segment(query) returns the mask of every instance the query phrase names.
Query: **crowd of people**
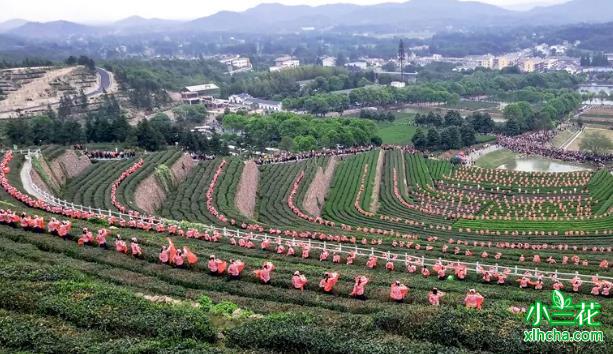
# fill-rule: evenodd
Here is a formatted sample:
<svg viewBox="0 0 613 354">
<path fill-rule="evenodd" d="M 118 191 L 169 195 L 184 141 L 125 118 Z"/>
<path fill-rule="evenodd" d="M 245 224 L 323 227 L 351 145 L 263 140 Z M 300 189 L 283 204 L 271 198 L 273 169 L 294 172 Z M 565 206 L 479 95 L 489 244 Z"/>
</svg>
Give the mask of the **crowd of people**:
<svg viewBox="0 0 613 354">
<path fill-rule="evenodd" d="M 505 148 L 518 153 L 530 155 L 538 155 L 554 159 L 573 162 L 594 164 L 598 166 L 604 166 L 613 161 L 613 155 L 609 154 L 603 155 L 585 151 L 580 151 L 566 150 L 550 146 L 549 142 L 555 135 L 557 131 L 551 130 L 545 131 L 530 132 L 515 136 L 498 136 L 497 139 L 498 144 Z"/>
<path fill-rule="evenodd" d="M 216 157 L 217 156 L 213 154 L 209 154 L 199 153 L 189 152 L 190 155 L 193 160 L 204 161 L 214 160 Z"/>
<path fill-rule="evenodd" d="M 64 238 L 69 234 L 72 226 L 70 222 L 51 219 L 46 229 L 44 218 L 36 216 L 30 216 L 24 213 L 19 215 L 9 210 L 0 210 L 0 222 L 36 232 L 48 232 Z M 198 263 L 198 257 L 186 247 L 180 248 L 175 247 L 172 240 L 168 239 L 168 246 L 163 246 L 159 255 L 160 262 L 177 267 L 193 267 Z M 167 232 L 172 235 L 185 236 L 189 238 L 200 238 L 214 242 L 225 236 L 214 230 L 213 236 L 190 229 L 185 233 L 175 225 L 154 225 L 141 221 L 130 220 L 126 226 L 142 229 L 146 231 L 153 229 L 158 232 Z M 245 266 L 240 260 L 230 260 L 230 265 L 211 254 L 207 266 L 212 275 L 223 275 L 226 271 L 234 279 L 238 279 Z M 107 249 L 107 239 L 110 235 L 109 231 L 103 228 L 95 233 L 85 228 L 76 241 L 82 246 L 90 245 Z M 468 272 L 466 266 L 460 263 L 448 264 L 444 266 L 442 262 L 434 265 L 431 270 L 441 280 L 447 279 L 449 269 L 457 279 L 463 280 Z M 129 254 L 135 257 L 143 257 L 143 251 L 135 238 L 131 240 L 130 247 L 118 234 L 115 241 L 115 250 L 120 253 Z M 482 269 L 480 273 L 483 281 L 487 283 L 495 280 L 499 284 L 503 284 L 511 271 L 507 269 L 502 270 Z M 369 282 L 367 277 L 360 275 L 355 278 L 350 296 L 366 301 L 366 288 Z M 265 262 L 262 266 L 254 271 L 255 276 L 264 284 L 270 284 L 275 266 L 270 262 Z M 397 280 L 390 285 L 390 300 L 402 302 L 410 290 Z M 324 292 L 332 294 L 340 276 L 337 272 L 328 272 L 319 283 Z M 593 286 L 591 293 L 600 296 L 610 296 L 611 282 L 592 277 Z M 516 280 L 521 288 L 532 286 L 537 290 L 543 288 L 543 281 L 537 277 L 533 282 L 534 274 L 525 274 Z M 464 301 L 467 308 L 482 308 L 484 297 L 472 289 L 467 294 Z M 19 192 L 8 183 L 5 174 L 9 172 L 6 164 L 9 159 L 5 158 L 2 164 L 2 186 L 12 195 L 16 196 Z M 278 241 L 274 251 L 289 256 L 295 256 L 294 244 L 287 244 L 287 249 Z M 303 290 L 308 282 L 305 275 L 298 272 L 296 282 L 292 277 L 292 285 L 297 289 Z M 237 242 L 232 235 L 229 244 L 250 248 L 255 246 L 251 240 L 239 237 Z M 434 305 L 438 305 L 444 293 L 435 288 L 428 295 L 428 301 Z M 581 277 L 575 277 L 570 282 L 573 291 L 578 292 L 582 284 Z M 30 199 L 31 205 L 51 212 L 55 209 Z M 378 257 L 371 256 L 366 263 L 367 267 L 372 269 L 377 266 Z M 302 247 L 302 257 L 308 259 L 310 248 L 301 242 L 297 247 Z M 394 271 L 394 259 L 388 259 L 385 265 L 385 270 Z M 428 278 L 431 273 L 429 268 L 422 264 L 421 275 Z M 407 271 L 411 273 L 415 272 L 417 263 L 407 262 Z M 335 252 L 332 255 L 332 263 L 341 263 L 341 255 Z M 330 255 L 326 249 L 320 253 L 320 261 L 326 261 Z M 270 239 L 264 239 L 261 245 L 261 249 L 268 249 L 271 244 Z M 346 258 L 348 264 L 353 264 L 357 254 L 353 253 Z M 564 285 L 559 281 L 555 281 L 552 287 L 561 289 Z M 108 217 L 109 224 L 115 224 L 112 217 Z M 603 268 L 609 268 L 606 263 Z"/>
<path fill-rule="evenodd" d="M 132 158 L 136 156 L 136 152 L 132 150 L 90 150 L 82 144 L 76 144 L 72 146 L 74 150 L 82 151 L 83 153 L 91 159 L 96 159 L 100 160 L 102 159 L 106 160 L 117 159 L 127 159 Z"/>
<path fill-rule="evenodd" d="M 288 152 L 284 152 L 276 154 L 266 155 L 263 156 L 254 160 L 256 164 L 261 165 L 273 164 L 300 161 L 306 159 L 321 157 L 326 157 L 350 155 L 366 152 L 373 150 L 376 147 L 373 145 L 366 146 L 332 149 L 312 150 L 311 151 L 294 153 Z"/>
</svg>

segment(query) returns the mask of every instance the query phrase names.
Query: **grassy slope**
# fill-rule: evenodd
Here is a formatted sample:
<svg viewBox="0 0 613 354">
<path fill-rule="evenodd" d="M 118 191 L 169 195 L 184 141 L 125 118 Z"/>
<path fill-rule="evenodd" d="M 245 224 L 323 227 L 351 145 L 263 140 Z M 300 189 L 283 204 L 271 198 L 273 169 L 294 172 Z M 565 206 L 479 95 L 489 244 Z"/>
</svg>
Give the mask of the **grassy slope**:
<svg viewBox="0 0 613 354">
<path fill-rule="evenodd" d="M 398 144 L 405 145 L 411 143 L 411 139 L 415 133 L 417 128 L 413 123 L 414 114 L 401 113 L 397 115 L 396 121 L 390 122 L 381 122 L 377 123 L 378 131 L 379 136 L 382 138 L 384 144 Z"/>
<path fill-rule="evenodd" d="M 509 150 L 504 149 L 502 150 L 498 150 L 487 154 L 479 158 L 476 162 L 476 166 L 484 168 L 496 168 L 501 165 L 511 162 L 517 155 Z"/>
</svg>

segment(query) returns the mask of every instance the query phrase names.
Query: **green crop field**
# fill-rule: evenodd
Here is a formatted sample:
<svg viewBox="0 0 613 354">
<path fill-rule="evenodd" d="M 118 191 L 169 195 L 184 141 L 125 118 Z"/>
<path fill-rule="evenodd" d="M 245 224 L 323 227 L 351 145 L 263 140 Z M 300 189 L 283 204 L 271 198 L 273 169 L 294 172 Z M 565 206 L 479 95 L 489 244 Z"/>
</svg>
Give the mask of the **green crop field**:
<svg viewBox="0 0 613 354">
<path fill-rule="evenodd" d="M 198 163 L 184 180 L 172 189 L 155 215 L 211 234 L 210 224 L 222 228 L 217 242 L 113 225 L 102 219 L 72 219 L 72 231 L 65 240 L 46 232 L 35 233 L 16 226 L 0 225 L 0 347 L 9 352 L 123 353 L 176 352 L 241 353 L 298 352 L 329 353 L 458 353 L 487 352 L 506 353 L 611 352 L 609 343 L 525 343 L 522 332 L 531 327 L 524 322 L 524 314 L 513 314 L 510 307 L 528 307 L 536 301 L 546 302 L 551 298 L 552 274 L 558 273 L 574 303 L 597 300 L 603 307 L 598 319 L 606 339 L 613 335 L 612 299 L 592 295 L 591 275 L 611 277 L 611 269 L 600 267 L 603 260 L 611 261 L 613 238 L 613 176 L 606 170 L 550 174 L 456 167 L 447 161 L 393 149 L 374 151 L 339 157 L 319 215 L 306 214 L 304 206 L 310 187 L 317 184 L 317 169 L 328 165 L 330 157 L 317 157 L 299 161 L 258 166 L 259 174 L 253 219 L 241 216 L 234 202 L 244 166 L 242 159 L 225 157 Z M 99 162 L 65 184 L 58 196 L 74 203 L 116 211 L 111 201 L 111 186 L 117 178 L 141 157 L 132 160 Z M 144 165 L 118 185 L 117 200 L 131 208 L 138 185 L 161 165 L 169 166 L 180 157 L 180 151 L 170 150 L 143 155 Z M 22 190 L 19 174 L 24 156 L 15 153 L 0 196 L 1 208 L 63 220 L 69 217 L 30 207 L 5 192 L 7 184 Z M 405 259 L 420 266 L 421 261 L 442 259 L 444 263 L 463 262 L 470 266 L 466 279 L 427 277 L 407 271 Z M 475 270 L 477 265 L 511 273 L 527 271 L 543 275 L 544 290 L 520 289 L 516 280 L 521 276 L 510 274 L 503 285 L 487 284 Z M 158 253 L 171 239 L 178 248 L 186 246 L 200 258 L 196 265 L 180 269 L 159 262 Z M 210 274 L 206 262 L 211 254 L 223 260 L 241 259 L 246 267 L 238 281 Z M 110 249 L 77 245 L 77 239 L 84 226 L 94 231 L 106 226 Z M 126 240 L 136 237 L 143 249 L 142 259 L 115 251 L 112 242 L 118 233 Z M 462 305 L 466 292 L 472 287 L 485 297 L 484 310 L 467 309 Z M 327 270 L 341 274 L 333 294 L 325 294 L 317 284 Z M 396 279 L 411 288 L 403 304 L 389 300 L 390 286 Z M 275 265 L 270 285 L 262 285 L 253 273 L 267 260 Z M 349 296 L 357 275 L 369 277 L 364 301 Z M 341 256 L 339 263 L 318 260 L 322 251 L 319 241 L 326 241 L 326 249 Z M 434 286 L 445 293 L 440 307 L 428 304 L 428 293 Z M 296 270 L 309 279 L 304 291 L 293 289 L 291 279 Z M 584 278 L 580 291 L 571 294 L 569 278 L 577 272 Z M 373 269 L 366 266 L 370 254 L 385 255 Z M 261 250 L 259 234 L 268 234 L 272 244 Z M 240 238 L 255 240 L 253 249 L 236 245 Z M 278 243 L 297 252 L 293 256 L 277 251 Z M 354 264 L 347 264 L 347 252 L 358 251 Z M 299 257 L 310 242 L 312 247 L 308 258 Z M 386 258 L 396 263 L 393 271 L 385 269 Z M 57 146 L 43 151 L 58 156 Z M 381 153 L 383 165 L 376 167 Z"/>
<path fill-rule="evenodd" d="M 383 144 L 402 144 L 400 145 L 410 144 L 411 140 L 417 129 L 413 122 L 414 114 L 406 113 L 399 114 L 396 114 L 396 119 L 392 122 L 381 122 L 377 123 L 378 131 L 378 135 L 382 138 Z"/>
</svg>

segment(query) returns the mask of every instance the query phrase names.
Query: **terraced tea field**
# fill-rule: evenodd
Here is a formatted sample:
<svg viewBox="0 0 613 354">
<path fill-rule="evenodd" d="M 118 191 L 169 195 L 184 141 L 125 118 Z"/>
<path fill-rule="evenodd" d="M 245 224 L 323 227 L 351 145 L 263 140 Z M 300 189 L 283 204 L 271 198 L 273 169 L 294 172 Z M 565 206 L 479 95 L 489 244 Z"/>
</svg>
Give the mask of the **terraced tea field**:
<svg viewBox="0 0 613 354">
<path fill-rule="evenodd" d="M 613 241 L 613 177 L 607 170 L 549 174 L 467 168 L 396 149 L 378 150 L 340 157 L 319 216 L 305 212 L 304 200 L 318 168 L 327 166 L 329 156 L 260 166 L 254 217 L 242 216 L 235 202 L 244 161 L 228 157 L 199 162 L 183 182 L 174 187 L 158 211 L 142 220 L 118 213 L 111 196 L 112 184 L 142 158 L 142 163 L 116 187 L 116 201 L 143 214 L 133 203 L 138 185 L 161 165 L 171 165 L 182 153 L 170 150 L 121 161 L 98 162 L 63 187 L 60 197 L 73 203 L 108 210 L 104 215 L 75 215 L 70 211 L 23 197 L 19 174 L 24 157 L 5 153 L 1 196 L 2 209 L 50 218 L 71 219 L 72 231 L 63 239 L 47 232 L 37 233 L 0 222 L 1 261 L 0 344 L 12 351 L 59 352 L 152 352 L 167 351 L 216 352 L 303 352 L 342 353 L 433 352 L 458 353 L 477 351 L 513 353 L 538 352 L 610 352 L 610 345 L 603 343 L 523 343 L 524 313 L 509 309 L 527 307 L 535 301 L 549 301 L 553 284 L 559 280 L 575 303 L 596 300 L 603 306 L 599 318 L 606 339 L 613 335 L 612 300 L 593 293 L 595 275 L 601 285 L 611 280 L 610 266 Z M 187 247 L 200 259 L 195 265 L 180 268 L 161 263 L 157 255 L 171 240 L 177 248 Z M 240 259 L 246 266 L 238 280 L 210 274 L 206 262 L 211 254 L 225 261 Z M 95 232 L 103 227 L 109 230 L 109 249 L 76 244 L 83 227 Z M 136 237 L 144 255 L 137 258 L 114 250 L 112 241 L 120 233 L 124 241 Z M 464 296 L 472 287 L 486 298 L 482 311 L 463 308 Z M 335 271 L 341 275 L 332 295 L 323 292 L 318 285 L 324 272 Z M 397 280 L 411 289 L 403 304 L 390 301 L 390 285 Z M 356 276 L 367 276 L 366 301 L 349 297 Z M 272 262 L 271 283 L 265 286 L 253 273 L 265 262 Z M 292 275 L 298 270 L 309 280 L 303 292 L 292 287 Z M 429 305 L 428 293 L 435 287 L 445 293 L 439 306 Z M 522 276 L 542 283 L 542 289 L 518 286 Z M 571 282 L 574 277 L 583 283 L 574 293 Z M 419 272 L 423 266 L 431 273 L 428 277 Z M 458 269 L 464 269 L 467 275 L 458 278 Z M 164 226 L 151 223 L 161 217 Z M 436 277 L 441 266 L 445 276 Z"/>
</svg>

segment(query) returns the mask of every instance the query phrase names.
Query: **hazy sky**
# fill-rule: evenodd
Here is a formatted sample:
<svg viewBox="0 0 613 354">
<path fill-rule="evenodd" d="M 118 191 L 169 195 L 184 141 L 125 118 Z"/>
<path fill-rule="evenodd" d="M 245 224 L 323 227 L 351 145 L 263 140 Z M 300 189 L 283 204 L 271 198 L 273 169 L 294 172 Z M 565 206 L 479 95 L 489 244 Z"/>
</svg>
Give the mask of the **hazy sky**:
<svg viewBox="0 0 613 354">
<path fill-rule="evenodd" d="M 304 4 L 315 5 L 344 2 L 364 5 L 385 2 L 403 2 L 407 0 L 267 0 L 170 0 L 113 0 L 95 1 L 73 0 L 0 0 L 0 21 L 17 18 L 21 18 L 33 21 L 48 21 L 62 19 L 80 22 L 92 22 L 116 20 L 133 15 L 139 15 L 145 17 L 155 17 L 171 19 L 192 19 L 212 14 L 222 10 L 242 11 L 258 4 L 275 2 L 290 5 Z M 481 0 L 479 1 L 506 7 L 541 5 L 564 2 L 569 0 Z"/>
</svg>

